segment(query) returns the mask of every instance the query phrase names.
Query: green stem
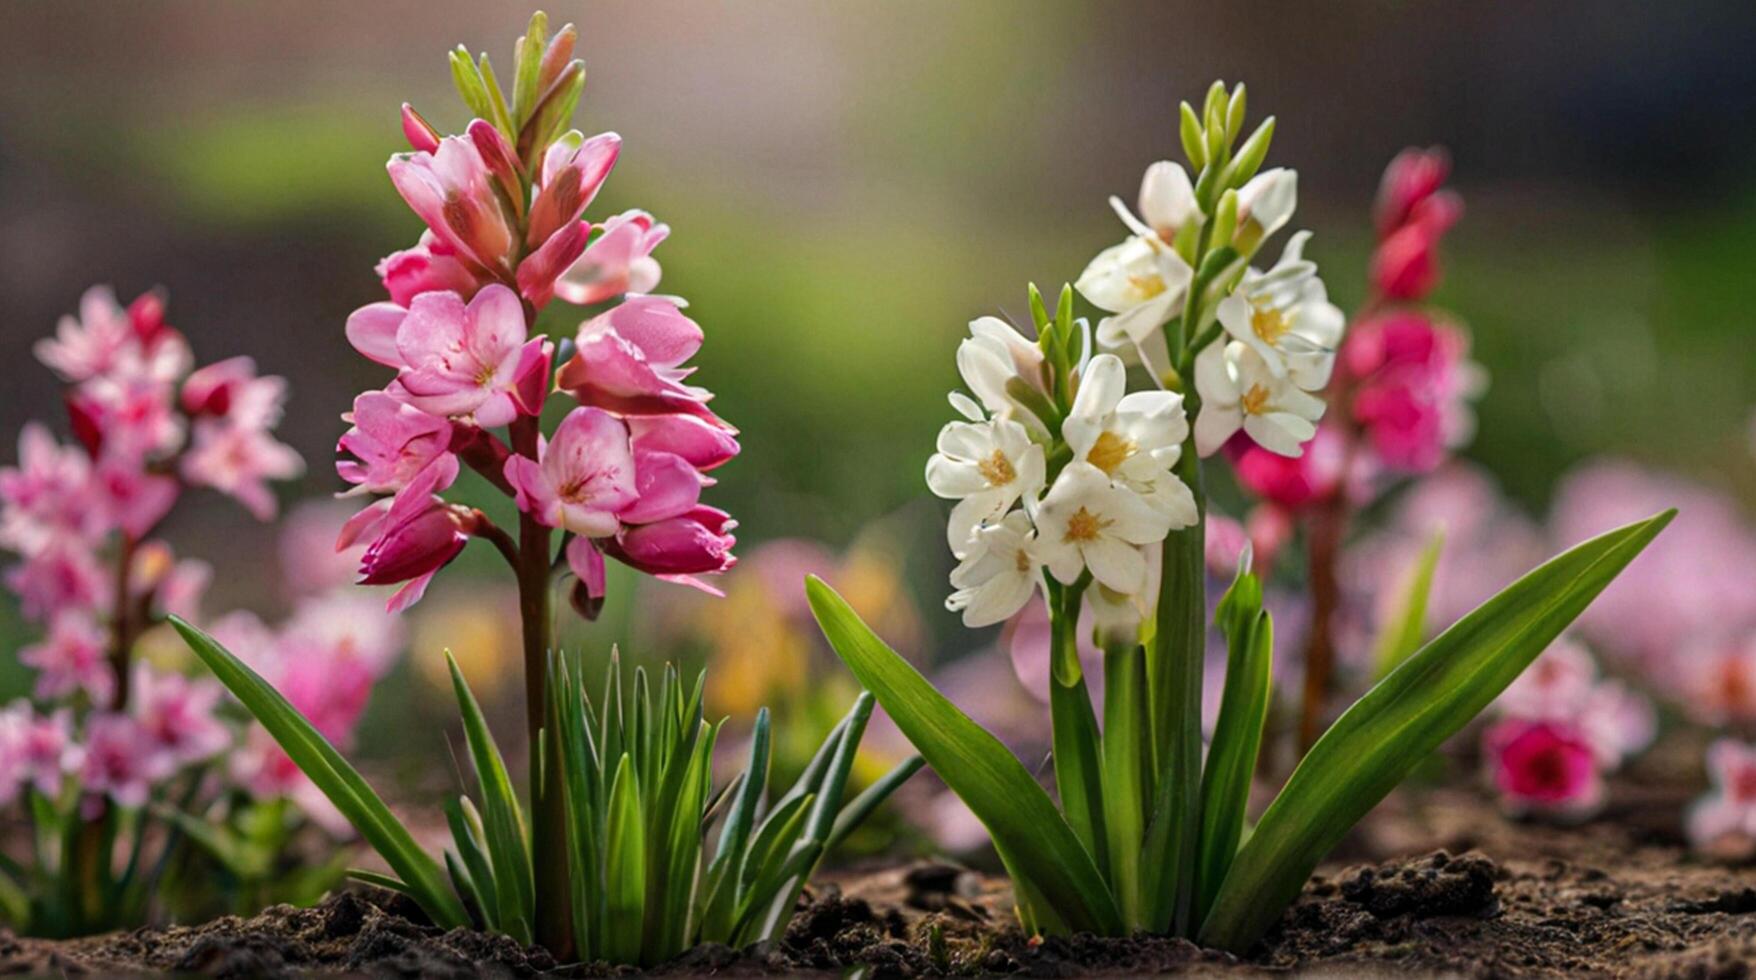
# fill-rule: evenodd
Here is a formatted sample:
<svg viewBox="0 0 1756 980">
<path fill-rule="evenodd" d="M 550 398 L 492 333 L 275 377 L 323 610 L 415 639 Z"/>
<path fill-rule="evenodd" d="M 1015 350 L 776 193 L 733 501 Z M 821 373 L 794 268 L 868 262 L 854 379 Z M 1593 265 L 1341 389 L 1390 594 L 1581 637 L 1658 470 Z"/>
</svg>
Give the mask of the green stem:
<svg viewBox="0 0 1756 980">
<path fill-rule="evenodd" d="M 1051 730 L 1057 788 L 1064 812 L 1075 833 L 1100 869 L 1108 869 L 1108 860 L 1103 815 L 1103 796 L 1098 725 L 1078 653 L 1078 619 L 1087 579 L 1083 578 L 1072 586 L 1052 586 L 1049 597 L 1051 616 L 1051 657 L 1050 686 Z"/>
<path fill-rule="evenodd" d="M 1105 662 L 1104 732 L 1102 741 L 1104 818 L 1112 884 L 1126 928 L 1130 931 L 1146 927 L 1141 889 L 1141 853 L 1145 816 L 1145 743 L 1141 735 L 1148 725 L 1143 654 L 1137 642 L 1106 643 Z"/>
</svg>

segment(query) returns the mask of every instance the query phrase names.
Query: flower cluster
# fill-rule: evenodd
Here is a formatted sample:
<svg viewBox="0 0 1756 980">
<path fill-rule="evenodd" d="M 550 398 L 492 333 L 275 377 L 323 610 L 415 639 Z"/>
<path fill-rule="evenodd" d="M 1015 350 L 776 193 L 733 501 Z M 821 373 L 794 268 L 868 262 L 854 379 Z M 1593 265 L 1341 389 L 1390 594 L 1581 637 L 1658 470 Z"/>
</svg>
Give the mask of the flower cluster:
<svg viewBox="0 0 1756 980">
<path fill-rule="evenodd" d="M 1036 592 L 1044 569 L 1062 586 L 1098 585 L 1091 596 L 1123 622 L 1136 626 L 1156 597 L 1154 548 L 1172 529 L 1191 526 L 1198 518 L 1194 496 L 1174 472 L 1188 434 L 1181 394 L 1162 390 L 1126 392 L 1126 366 L 1113 354 L 1068 358 L 1069 344 L 1084 344 L 1070 313 L 1072 294 L 1065 292 L 1057 319 L 1039 318 L 1040 343 L 1033 343 L 1004 322 L 990 317 L 975 321 L 956 358 L 963 378 L 979 401 L 955 392 L 950 401 L 966 419 L 946 425 L 926 469 L 927 484 L 938 496 L 957 500 L 948 525 L 948 542 L 960 563 L 950 577 L 955 590 L 946 603 L 972 628 L 998 623 L 1020 612 Z"/>
<path fill-rule="evenodd" d="M 1601 678 L 1590 652 L 1575 641 L 1564 637 L 1557 641 L 1500 696 L 1495 706 L 1498 717 L 1485 731 L 1481 742 L 1490 778 L 1504 805 L 1514 812 L 1534 812 L 1573 818 L 1591 815 L 1605 800 L 1605 776 L 1652 742 L 1656 732 L 1656 717 L 1649 702 L 1617 680 Z"/>
<path fill-rule="evenodd" d="M 1747 858 L 1756 851 L 1756 745 L 1728 738 L 1714 742 L 1707 751 L 1706 762 L 1712 789 L 1689 810 L 1687 825 L 1689 839 L 1700 851 L 1737 858 Z"/>
<path fill-rule="evenodd" d="M 362 355 L 397 372 L 384 389 L 360 394 L 346 419 L 352 426 L 340 440 L 338 472 L 359 493 L 385 495 L 347 524 L 340 545 L 366 544 L 359 579 L 366 584 L 404 584 L 389 603 L 397 611 L 419 600 L 431 578 L 474 537 L 488 537 L 514 558 L 512 542 L 481 513 L 441 498 L 466 464 L 514 499 L 523 520 L 563 532 L 578 605 L 589 611 L 603 597 L 606 555 L 655 576 L 708 588 L 696 577 L 730 568 L 733 521 L 699 499 L 709 471 L 738 454 L 735 430 L 707 407 L 712 394 L 685 382 L 703 334 L 677 298 L 652 294 L 660 273 L 651 253 L 669 231 L 642 211 L 629 211 L 594 224 L 583 217 L 618 158 L 621 140 L 614 132 L 588 137 L 566 127 L 583 85 L 584 64 L 570 59 L 575 36 L 569 25 L 538 51 L 521 53 L 520 84 L 509 109 L 493 80 L 462 53 L 452 56 L 461 94 L 476 116 L 462 135 L 443 136 L 406 105 L 402 128 L 413 149 L 387 164 L 393 185 L 427 227 L 416 245 L 383 259 L 377 270 L 390 299 L 359 308 L 347 321 L 347 338 Z M 533 329 L 536 315 L 555 297 L 595 310 L 561 346 Z M 538 418 L 557 389 L 575 402 L 550 438 L 541 437 Z M 550 555 L 526 556 L 546 569 Z"/>
<path fill-rule="evenodd" d="M 184 768 L 210 759 L 229 745 L 230 732 L 214 715 L 221 688 L 131 661 L 135 642 L 165 613 L 192 614 L 211 574 L 204 563 L 177 559 L 167 542 L 150 537 L 187 487 L 207 487 L 233 497 L 261 519 L 272 517 L 277 505 L 267 481 L 295 477 L 303 466 L 297 454 L 273 437 L 286 392 L 282 378 L 258 376 L 249 358 L 235 358 L 192 370 L 194 358 L 186 339 L 166 322 L 163 297 L 149 292 L 122 308 L 107 288 L 93 287 L 81 299 L 79 315 L 63 318 L 54 337 L 38 342 L 36 356 L 66 382 L 73 443 L 61 443 L 41 423 L 28 423 L 20 435 L 18 463 L 0 471 L 0 544 L 22 558 L 5 576 L 27 617 L 44 625 L 43 638 L 19 650 L 20 661 L 36 671 L 34 697 L 44 708 L 20 700 L 7 708 L 0 729 L 0 802 L 29 785 L 53 799 L 69 773 L 93 800 L 107 796 L 123 806 L 141 806 L 158 783 Z"/>
</svg>

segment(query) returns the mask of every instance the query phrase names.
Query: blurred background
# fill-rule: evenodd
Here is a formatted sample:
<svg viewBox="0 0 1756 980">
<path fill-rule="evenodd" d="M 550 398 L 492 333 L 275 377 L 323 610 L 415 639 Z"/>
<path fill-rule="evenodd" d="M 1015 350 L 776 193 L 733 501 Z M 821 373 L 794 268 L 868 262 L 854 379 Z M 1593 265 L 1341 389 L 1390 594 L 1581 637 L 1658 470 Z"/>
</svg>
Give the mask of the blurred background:
<svg viewBox="0 0 1756 980">
<path fill-rule="evenodd" d="M 1559 476 L 1583 458 L 1609 453 L 1677 471 L 1750 503 L 1756 498 L 1751 409 L 1756 400 L 1756 168 L 1755 5 L 1747 3 L 1065 3 L 760 0 L 736 4 L 604 0 L 547 5 L 553 21 L 577 21 L 590 74 L 578 125 L 623 134 L 625 152 L 592 216 L 641 206 L 670 224 L 662 290 L 686 296 L 709 338 L 696 362 L 745 446 L 709 498 L 738 517 L 742 552 L 781 538 L 816 542 L 761 564 L 779 582 L 763 600 L 732 598 L 712 612 L 676 588 L 646 587 L 633 610 L 628 587 L 582 641 L 683 649 L 737 634 L 751 664 L 786 674 L 789 655 L 783 595 L 800 569 L 832 570 L 889 620 L 901 647 L 945 664 L 992 642 L 943 612 L 943 511 L 920 476 L 956 380 L 952 353 L 970 318 L 994 312 L 1025 318 L 1025 283 L 1056 289 L 1122 234 L 1105 197 L 1132 198 L 1146 164 L 1176 154 L 1175 106 L 1217 78 L 1247 81 L 1251 115 L 1280 118 L 1271 161 L 1300 170 L 1301 215 L 1332 294 L 1345 308 L 1363 295 L 1373 191 L 1384 164 L 1404 145 L 1447 145 L 1467 214 L 1447 243 L 1446 280 L 1434 299 L 1466 320 L 1492 383 L 1470 453 L 1521 506 L 1541 511 Z M 443 57 L 458 41 L 506 60 L 530 10 L 521 2 L 307 0 L 299 4 L 18 2 L 0 4 L 0 435 L 52 410 L 59 386 L 29 351 L 92 282 L 112 284 L 123 299 L 160 284 L 202 362 L 244 352 L 292 384 L 284 437 L 306 457 L 309 471 L 287 500 L 338 489 L 330 460 L 352 395 L 385 381 L 342 337 L 348 312 L 381 296 L 373 262 L 415 240 L 421 225 L 392 191 L 382 164 L 403 147 L 396 110 L 410 100 L 445 132 L 465 124 Z M 209 606 L 274 609 L 276 529 L 196 495 L 166 536 L 218 568 Z M 469 554 L 420 607 L 411 662 L 426 677 L 441 644 L 478 648 L 483 677 L 499 662 L 498 599 L 473 604 L 470 576 L 507 584 L 491 556 Z M 448 700 L 386 684 L 361 745 L 418 711 L 446 716 Z M 740 674 L 724 683 L 760 695 L 766 682 Z M 568 330 L 565 304 L 554 304 L 545 323 Z"/>
</svg>

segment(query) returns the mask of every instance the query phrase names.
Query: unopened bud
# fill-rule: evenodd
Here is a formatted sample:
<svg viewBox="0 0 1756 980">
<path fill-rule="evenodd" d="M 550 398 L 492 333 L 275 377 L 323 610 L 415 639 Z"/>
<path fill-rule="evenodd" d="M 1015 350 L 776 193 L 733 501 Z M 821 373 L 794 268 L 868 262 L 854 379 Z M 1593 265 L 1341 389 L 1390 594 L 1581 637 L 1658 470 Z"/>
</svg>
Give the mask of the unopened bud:
<svg viewBox="0 0 1756 980">
<path fill-rule="evenodd" d="M 1200 121 L 1189 103 L 1185 101 L 1180 104 L 1180 125 L 1179 132 L 1185 154 L 1194 170 L 1198 172 L 1205 166 L 1207 159 Z"/>
<path fill-rule="evenodd" d="M 1226 125 L 1228 145 L 1235 141 L 1242 131 L 1242 127 L 1246 114 L 1246 89 L 1244 83 L 1239 83 L 1233 91 L 1228 105 Z"/>
<path fill-rule="evenodd" d="M 1223 186 L 1230 188 L 1240 187 L 1257 173 L 1265 159 L 1273 137 L 1275 128 L 1275 117 L 1271 116 L 1266 118 L 1243 144 L 1227 168 L 1222 180 Z"/>
<path fill-rule="evenodd" d="M 1210 240 L 1214 243 L 1225 243 L 1231 241 L 1236 231 L 1238 216 L 1238 197 L 1236 189 L 1227 189 L 1222 195 L 1216 208 Z"/>
<path fill-rule="evenodd" d="M 409 103 L 402 103 L 401 120 L 403 132 L 412 149 L 417 152 L 435 153 L 439 147 L 440 135 Z"/>
</svg>

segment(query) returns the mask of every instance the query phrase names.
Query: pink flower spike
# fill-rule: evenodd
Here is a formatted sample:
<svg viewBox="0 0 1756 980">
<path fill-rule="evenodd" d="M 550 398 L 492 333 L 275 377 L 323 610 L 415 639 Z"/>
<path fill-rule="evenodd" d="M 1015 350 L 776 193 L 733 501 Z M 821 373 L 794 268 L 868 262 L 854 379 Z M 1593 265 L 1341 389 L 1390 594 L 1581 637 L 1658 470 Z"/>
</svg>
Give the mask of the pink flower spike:
<svg viewBox="0 0 1756 980">
<path fill-rule="evenodd" d="M 700 504 L 685 515 L 654 523 L 626 528 L 614 539 L 603 543 L 607 553 L 635 569 L 655 575 L 686 576 L 724 572 L 737 564 L 731 550 L 737 540 L 729 532 L 736 526 L 723 511 Z"/>
<path fill-rule="evenodd" d="M 17 656 L 20 662 L 39 671 L 33 693 L 38 699 L 51 700 L 67 697 L 79 691 L 85 692 L 93 704 L 108 704 L 114 692 L 114 679 L 108 663 L 105 636 L 88 614 L 80 611 L 67 611 L 55 617 L 45 638 L 37 644 L 22 648 Z"/>
<path fill-rule="evenodd" d="M 658 415 L 630 418 L 628 422 L 636 452 L 655 452 L 672 453 L 682 457 L 699 470 L 711 470 L 736 457 L 741 449 L 733 431 L 727 426 L 711 424 L 693 415 Z"/>
<path fill-rule="evenodd" d="M 1493 781 L 1506 804 L 1516 811 L 1536 810 L 1563 816 L 1584 817 L 1601 805 L 1605 790 L 1596 754 L 1581 733 L 1563 722 L 1508 719 L 1493 726 L 1484 735 L 1484 748 Z"/>
<path fill-rule="evenodd" d="M 656 221 L 645 211 L 631 210 L 604 221 L 601 235 L 589 244 L 579 258 L 555 285 L 555 292 L 562 300 L 579 305 L 592 305 L 628 293 L 650 293 L 659 283 L 662 274 L 658 262 L 649 256 L 669 234 L 669 226 Z"/>
<path fill-rule="evenodd" d="M 265 430 L 220 421 L 206 420 L 196 424 L 194 442 L 182 462 L 183 477 L 192 485 L 210 487 L 237 500 L 259 520 L 271 520 L 277 511 L 277 503 L 267 481 L 289 479 L 303 473 L 303 460 L 294 450 L 276 440 Z"/>
<path fill-rule="evenodd" d="M 99 714 L 87 719 L 85 729 L 86 743 L 70 751 L 71 765 L 84 791 L 95 794 L 107 794 L 119 805 L 131 808 L 141 807 L 148 802 L 153 784 L 173 771 L 168 759 L 134 719 L 125 715 Z"/>
<path fill-rule="evenodd" d="M 1756 850 L 1756 746 L 1727 738 L 1714 742 L 1707 751 L 1706 765 L 1712 786 L 1710 792 L 1695 803 L 1688 813 L 1687 830 L 1691 842 L 1698 850 L 1742 857 Z"/>
<path fill-rule="evenodd" d="M 521 412 L 540 407 L 540 395 L 532 407 L 525 402 L 539 386 L 546 385 L 547 365 L 552 353 L 547 341 L 537 337 L 527 341 L 523 307 L 516 293 L 497 283 L 484 288 L 467 305 L 454 293 L 427 293 L 417 296 L 397 332 L 396 347 L 406 367 L 397 378 L 411 405 L 430 414 L 457 417 L 473 416 L 476 422 L 485 426 L 505 425 Z M 543 376 L 534 386 L 534 376 Z"/>
<path fill-rule="evenodd" d="M 1387 235 L 1405 223 L 1414 209 L 1439 191 L 1450 174 L 1450 160 L 1446 151 L 1439 147 L 1424 149 L 1410 147 L 1400 152 L 1387 167 L 1383 175 L 1374 209 L 1379 235 Z"/>
<path fill-rule="evenodd" d="M 692 510 L 699 502 L 703 478 L 694 466 L 680 456 L 670 453 L 636 452 L 634 457 L 638 498 L 619 512 L 618 517 L 625 524 L 649 524 L 681 516 Z"/>
<path fill-rule="evenodd" d="M 405 137 L 414 151 L 432 153 L 439 149 L 440 134 L 406 101 L 401 108 L 401 125 Z"/>
<path fill-rule="evenodd" d="M 619 155 L 621 142 L 620 136 L 612 132 L 600 134 L 575 145 L 576 134 L 558 141 L 550 146 L 544 156 L 540 183 L 532 203 L 526 242 L 528 248 L 537 249 L 561 228 L 575 222 L 598 193 Z"/>
<path fill-rule="evenodd" d="M 395 155 L 386 165 L 393 183 L 406 202 L 441 240 L 473 263 L 498 275 L 510 275 L 509 259 L 515 244 L 511 218 L 493 185 L 494 179 L 475 144 L 467 137 L 443 137 L 437 151 Z"/>
<path fill-rule="evenodd" d="M 392 493 L 400 490 L 431 465 L 440 468 L 435 490 L 449 488 L 459 472 L 459 460 L 449 450 L 453 435 L 453 425 L 446 419 L 430 415 L 383 392 L 368 392 L 355 399 L 353 411 L 344 418 L 354 425 L 339 439 L 338 452 L 351 454 L 356 458 L 337 461 L 337 474 L 356 487 L 353 492 Z"/>
<path fill-rule="evenodd" d="M 577 340 L 578 353 L 558 373 L 557 384 L 581 402 L 633 417 L 687 413 L 716 425 L 725 425 L 705 404 L 712 393 L 682 383 L 691 371 L 680 366 L 700 345 L 701 329 L 665 297 L 633 297 L 582 325 Z"/>
<path fill-rule="evenodd" d="M 215 713 L 222 693 L 218 684 L 209 680 L 194 680 L 178 674 L 158 671 L 145 664 L 138 664 L 134 671 L 132 713 L 146 737 L 163 757 L 166 768 L 173 769 L 210 758 L 225 750 L 231 743 L 231 732 Z"/>
<path fill-rule="evenodd" d="M 637 500 L 636 468 L 625 424 L 606 412 L 591 408 L 576 408 L 559 424 L 552 439 L 541 448 L 539 461 L 516 455 L 509 457 L 503 472 L 516 491 L 517 507 L 549 527 L 562 528 L 585 537 L 604 537 L 615 534 L 621 523 L 616 515 Z"/>
<path fill-rule="evenodd" d="M 424 231 L 418 244 L 411 248 L 393 253 L 380 261 L 375 270 L 393 302 L 389 305 L 406 308 L 419 293 L 431 291 L 455 291 L 466 299 L 473 297 L 484 283 L 479 273 L 430 231 Z M 379 328 L 385 338 L 382 350 L 394 359 L 395 324 L 399 324 L 404 311 L 399 308 L 387 330 Z M 375 361 L 380 358 L 368 353 Z M 354 337 L 350 328 L 350 341 Z"/>
</svg>

